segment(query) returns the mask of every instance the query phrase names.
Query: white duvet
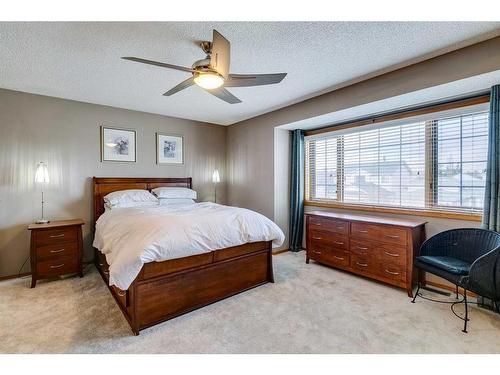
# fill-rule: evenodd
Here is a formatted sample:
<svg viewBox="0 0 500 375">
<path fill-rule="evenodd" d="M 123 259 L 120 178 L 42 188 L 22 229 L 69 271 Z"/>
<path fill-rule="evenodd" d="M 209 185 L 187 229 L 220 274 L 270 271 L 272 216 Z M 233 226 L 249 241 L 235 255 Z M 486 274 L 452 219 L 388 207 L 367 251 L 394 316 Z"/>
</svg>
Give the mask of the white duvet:
<svg viewBox="0 0 500 375">
<path fill-rule="evenodd" d="M 140 271 L 144 263 L 173 259 L 212 251 L 218 249 L 240 245 L 248 242 L 273 241 L 273 248 L 282 245 L 285 236 L 276 224 L 262 215 L 250 210 L 211 203 L 199 203 L 171 207 L 166 206 L 118 208 L 106 211 L 97 221 L 93 246 L 105 254 L 110 274 L 109 283 L 123 290 L 127 290 Z"/>
</svg>

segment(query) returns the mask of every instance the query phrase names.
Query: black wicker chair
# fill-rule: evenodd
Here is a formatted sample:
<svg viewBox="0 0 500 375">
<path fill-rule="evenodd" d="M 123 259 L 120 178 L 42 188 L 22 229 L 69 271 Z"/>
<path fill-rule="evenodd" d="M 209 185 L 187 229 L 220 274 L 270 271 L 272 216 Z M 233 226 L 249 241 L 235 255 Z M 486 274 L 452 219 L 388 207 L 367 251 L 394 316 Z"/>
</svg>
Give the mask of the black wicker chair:
<svg viewBox="0 0 500 375">
<path fill-rule="evenodd" d="M 464 228 L 445 231 L 430 238 L 422 244 L 419 255 L 415 260 L 414 264 L 417 269 L 434 274 L 447 280 L 456 285 L 457 299 L 458 297 L 458 287 L 464 288 L 463 300 L 452 303 L 452 311 L 464 321 L 463 332 L 467 332 L 468 312 L 466 291 L 470 291 L 492 300 L 498 312 L 500 312 L 500 234 L 494 231 L 472 228 Z M 454 304 L 465 302 L 465 316 L 463 319 L 453 311 Z M 412 301 L 414 303 L 421 286 L 419 281 L 417 291 Z"/>
</svg>

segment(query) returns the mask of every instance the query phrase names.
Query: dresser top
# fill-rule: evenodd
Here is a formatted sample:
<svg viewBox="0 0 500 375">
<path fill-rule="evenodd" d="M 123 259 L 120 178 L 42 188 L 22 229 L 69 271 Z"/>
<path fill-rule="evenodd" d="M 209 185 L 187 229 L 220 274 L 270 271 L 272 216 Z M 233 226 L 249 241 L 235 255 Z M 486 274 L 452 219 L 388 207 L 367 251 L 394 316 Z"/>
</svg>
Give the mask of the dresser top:
<svg viewBox="0 0 500 375">
<path fill-rule="evenodd" d="M 69 220 L 51 221 L 49 223 L 43 224 L 39 224 L 33 223 L 29 225 L 28 226 L 28 230 L 45 229 L 55 228 L 62 227 L 80 225 L 84 225 L 84 221 L 81 219 L 73 219 Z"/>
<path fill-rule="evenodd" d="M 427 223 L 427 221 L 423 220 L 419 220 L 392 218 L 380 216 L 373 215 L 351 214 L 347 214 L 331 212 L 323 211 L 312 211 L 304 213 L 307 215 L 326 217 L 338 219 L 342 220 L 353 221 L 366 222 L 380 224 L 408 227 L 413 228 L 418 227 Z"/>
</svg>

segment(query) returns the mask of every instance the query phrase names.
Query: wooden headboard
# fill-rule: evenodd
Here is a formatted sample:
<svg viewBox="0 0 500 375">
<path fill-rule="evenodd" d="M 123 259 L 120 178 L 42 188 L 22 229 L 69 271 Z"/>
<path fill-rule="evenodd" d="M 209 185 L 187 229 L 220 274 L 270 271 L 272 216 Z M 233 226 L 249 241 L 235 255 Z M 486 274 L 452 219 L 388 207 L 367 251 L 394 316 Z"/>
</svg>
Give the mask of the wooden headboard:
<svg viewBox="0 0 500 375">
<path fill-rule="evenodd" d="M 93 185 L 94 227 L 97 220 L 105 211 L 103 198 L 109 193 L 116 191 L 130 189 L 145 189 L 150 191 L 155 188 L 160 187 L 181 187 L 192 188 L 192 178 L 138 178 L 134 177 L 130 178 L 108 177 L 93 177 Z"/>
</svg>

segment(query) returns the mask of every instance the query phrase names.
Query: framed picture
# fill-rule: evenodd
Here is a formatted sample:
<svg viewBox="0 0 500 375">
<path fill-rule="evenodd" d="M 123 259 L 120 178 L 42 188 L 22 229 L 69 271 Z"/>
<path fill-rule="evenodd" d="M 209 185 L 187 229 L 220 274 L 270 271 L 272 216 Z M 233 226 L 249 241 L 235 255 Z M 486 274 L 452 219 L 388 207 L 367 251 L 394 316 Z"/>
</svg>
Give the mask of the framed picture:
<svg viewBox="0 0 500 375">
<path fill-rule="evenodd" d="M 130 129 L 110 128 L 102 126 L 101 129 L 101 161 L 136 162 L 136 131 Z"/>
<path fill-rule="evenodd" d="M 156 135 L 157 151 L 157 164 L 184 164 L 184 156 L 183 137 L 178 135 L 169 135 L 157 133 Z"/>
</svg>

